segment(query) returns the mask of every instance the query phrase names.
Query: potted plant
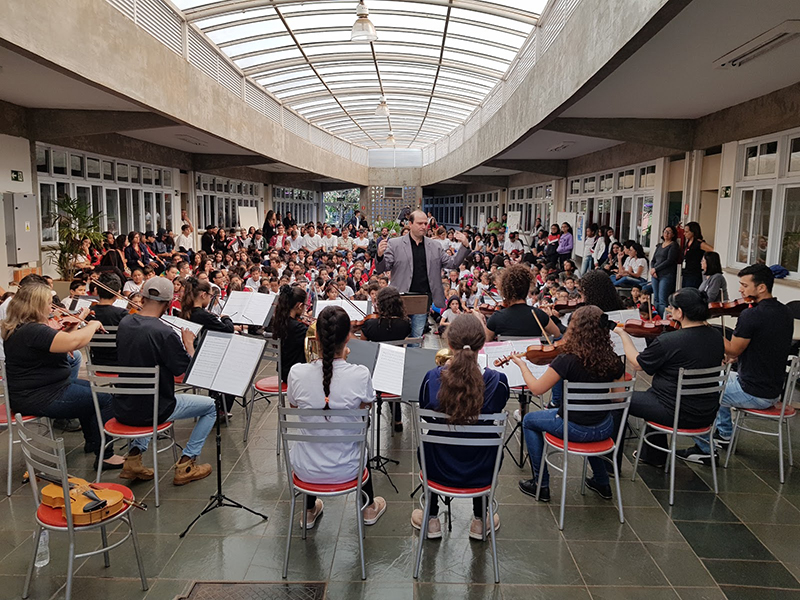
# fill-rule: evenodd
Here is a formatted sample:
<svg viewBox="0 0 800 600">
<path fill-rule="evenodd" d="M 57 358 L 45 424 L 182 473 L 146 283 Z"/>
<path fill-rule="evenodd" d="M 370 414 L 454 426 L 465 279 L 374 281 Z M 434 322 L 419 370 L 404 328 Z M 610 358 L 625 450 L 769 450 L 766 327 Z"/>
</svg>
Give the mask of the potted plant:
<svg viewBox="0 0 800 600">
<path fill-rule="evenodd" d="M 55 200 L 55 212 L 51 215 L 52 221 L 57 230 L 58 240 L 56 246 L 48 250 L 50 263 L 54 264 L 61 280 L 68 282 L 72 281 L 77 270 L 75 266 L 76 260 L 82 253 L 82 239 L 88 237 L 94 246 L 99 246 L 102 241 L 102 234 L 100 230 L 100 215 L 92 215 L 89 203 L 64 194 Z"/>
</svg>

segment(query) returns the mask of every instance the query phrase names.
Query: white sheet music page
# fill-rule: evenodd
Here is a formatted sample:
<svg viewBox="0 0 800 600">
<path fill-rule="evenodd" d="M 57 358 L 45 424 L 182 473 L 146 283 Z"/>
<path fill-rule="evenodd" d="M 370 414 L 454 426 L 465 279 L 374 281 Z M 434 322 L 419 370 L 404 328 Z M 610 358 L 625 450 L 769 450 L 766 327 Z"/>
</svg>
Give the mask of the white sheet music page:
<svg viewBox="0 0 800 600">
<path fill-rule="evenodd" d="M 640 319 L 639 311 L 635 309 L 627 309 L 629 310 L 611 311 L 607 313 L 610 320 L 621 324 L 630 319 Z M 614 346 L 614 353 L 620 356 L 625 356 L 624 349 L 621 338 L 616 332 L 611 331 L 611 339 Z M 636 337 L 632 337 L 633 344 L 640 353 L 647 347 L 645 338 Z"/>
<path fill-rule="evenodd" d="M 214 390 L 236 396 L 243 397 L 262 356 L 265 344 L 265 340 L 249 337 L 233 335 L 221 362 L 213 382 Z"/>
<path fill-rule="evenodd" d="M 237 324 L 262 326 L 266 321 L 268 314 L 277 295 L 271 294 L 260 294 L 256 292 L 232 291 L 220 313 L 231 318 L 232 321 Z"/>
<path fill-rule="evenodd" d="M 128 301 L 120 298 L 121 299 L 117 299 L 113 302 L 113 306 L 124 309 L 127 309 L 129 305 Z"/>
<path fill-rule="evenodd" d="M 398 395 L 402 395 L 402 386 L 405 363 L 405 348 L 401 347 L 384 344 L 380 344 L 379 350 L 375 367 L 372 376 L 374 390 Z"/>
<path fill-rule="evenodd" d="M 197 336 L 199 335 L 202 329 L 202 325 L 170 315 L 163 315 L 161 319 L 175 325 L 181 329 L 188 329 Z M 171 328 L 173 332 L 180 338 L 182 346 L 183 344 L 183 339 L 181 334 L 175 329 Z"/>
<path fill-rule="evenodd" d="M 231 338 L 227 335 L 216 332 L 208 332 L 200 345 L 196 350 L 189 374 L 184 383 L 206 389 L 214 389 L 214 382 L 228 347 Z"/>
</svg>

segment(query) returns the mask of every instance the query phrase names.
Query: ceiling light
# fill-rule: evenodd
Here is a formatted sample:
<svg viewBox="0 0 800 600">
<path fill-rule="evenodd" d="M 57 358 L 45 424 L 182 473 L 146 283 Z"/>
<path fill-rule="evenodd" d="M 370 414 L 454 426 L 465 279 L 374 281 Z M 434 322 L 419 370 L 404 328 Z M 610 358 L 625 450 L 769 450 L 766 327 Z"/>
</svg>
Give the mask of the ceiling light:
<svg viewBox="0 0 800 600">
<path fill-rule="evenodd" d="M 390 144 L 395 144 L 396 142 L 395 136 L 394 136 L 392 131 L 390 130 L 385 141 Z"/>
<path fill-rule="evenodd" d="M 362 0 L 358 4 L 356 12 L 358 17 L 352 28 L 351 35 L 351 41 L 358 43 L 367 43 L 377 41 L 378 37 L 374 26 L 368 18 L 369 11 Z"/>
<path fill-rule="evenodd" d="M 387 103 L 386 96 L 381 95 L 379 99 L 379 105 L 376 109 L 375 114 L 376 116 L 385 117 L 390 117 L 390 112 Z"/>
<path fill-rule="evenodd" d="M 738 67 L 791 41 L 797 39 L 800 34 L 800 20 L 788 20 L 775 27 L 763 33 L 716 60 L 714 65 L 718 68 L 733 68 Z"/>
</svg>

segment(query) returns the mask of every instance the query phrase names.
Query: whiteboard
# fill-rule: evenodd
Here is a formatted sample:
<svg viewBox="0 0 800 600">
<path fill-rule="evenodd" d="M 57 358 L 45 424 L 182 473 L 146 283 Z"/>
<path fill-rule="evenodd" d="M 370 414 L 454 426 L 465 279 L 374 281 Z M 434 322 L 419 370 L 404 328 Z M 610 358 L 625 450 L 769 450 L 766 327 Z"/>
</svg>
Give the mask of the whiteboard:
<svg viewBox="0 0 800 600">
<path fill-rule="evenodd" d="M 507 227 L 506 232 L 509 233 L 515 232 L 519 232 L 521 216 L 521 211 L 513 211 L 507 213 Z"/>
<path fill-rule="evenodd" d="M 256 207 L 238 207 L 239 222 L 239 226 L 247 230 L 250 226 L 260 229 L 262 224 L 259 220 Z"/>
</svg>

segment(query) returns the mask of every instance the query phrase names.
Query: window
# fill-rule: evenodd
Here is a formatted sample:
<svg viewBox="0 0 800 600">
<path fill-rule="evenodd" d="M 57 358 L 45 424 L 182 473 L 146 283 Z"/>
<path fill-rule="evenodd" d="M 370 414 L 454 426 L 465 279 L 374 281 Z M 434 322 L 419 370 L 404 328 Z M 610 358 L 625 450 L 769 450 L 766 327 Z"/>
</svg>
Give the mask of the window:
<svg viewBox="0 0 800 600">
<path fill-rule="evenodd" d="M 526 193 L 526 197 L 527 199 L 531 199 L 533 196 L 533 188 L 527 188 Z"/>
<path fill-rule="evenodd" d="M 604 175 L 601 175 L 599 179 L 599 189 L 602 193 L 602 191 L 611 191 L 613 188 L 613 174 L 608 174 Z"/>
<path fill-rule="evenodd" d="M 40 203 L 42 223 L 42 241 L 49 242 L 57 241 L 57 234 L 54 217 L 55 211 L 55 188 L 53 184 L 43 184 L 40 185 Z"/>
<path fill-rule="evenodd" d="M 617 233 L 617 239 L 623 242 L 628 239 L 630 239 L 631 225 L 632 197 L 624 197 L 622 200 L 621 221 Z"/>
<path fill-rule="evenodd" d="M 115 235 L 119 235 L 120 231 L 118 219 L 119 211 L 119 204 L 118 191 L 115 189 L 106 189 L 105 229 Z"/>
<path fill-rule="evenodd" d="M 94 179 L 101 179 L 100 164 L 100 160 L 95 158 L 87 158 L 87 178 Z"/>
<path fill-rule="evenodd" d="M 172 188 L 172 169 L 163 169 L 163 178 L 162 182 L 164 187 Z"/>
<path fill-rule="evenodd" d="M 164 193 L 164 215 L 163 228 L 168 231 L 172 230 L 172 193 Z M 165 170 L 163 175 L 165 175 L 171 171 Z"/>
<path fill-rule="evenodd" d="M 583 183 L 583 193 L 594 193 L 596 188 L 596 181 L 594 177 L 590 177 L 588 178 L 584 178 Z"/>
<path fill-rule="evenodd" d="M 130 170 L 130 183 L 140 183 L 140 167 L 131 165 Z"/>
<path fill-rule="evenodd" d="M 744 177 L 752 177 L 762 175 L 776 174 L 777 141 L 772 141 L 753 145 L 745 147 L 744 168 Z"/>
<path fill-rule="evenodd" d="M 618 172 L 618 180 L 617 185 L 619 189 L 634 189 L 634 172 L 633 168 L 628 170 Z"/>
<path fill-rule="evenodd" d="M 741 206 L 739 218 L 739 241 L 736 255 L 738 263 L 755 264 L 753 263 L 766 264 L 769 239 L 769 232 L 770 214 L 772 206 L 772 189 L 763 189 L 755 190 L 749 189 L 742 191 L 741 200 Z"/>
<path fill-rule="evenodd" d="M 146 167 L 142 167 L 142 183 L 145 185 L 152 185 L 153 179 L 152 168 Z"/>
<path fill-rule="evenodd" d="M 789 141 L 789 152 L 788 171 L 791 173 L 800 172 L 800 138 L 796 138 Z"/>
<path fill-rule="evenodd" d="M 134 228 L 129 217 L 129 198 L 131 194 L 131 190 L 127 189 L 119 189 L 119 200 L 120 216 L 119 220 L 120 226 L 120 231 L 126 233 L 130 231 Z"/>
<path fill-rule="evenodd" d="M 106 181 L 115 181 L 115 174 L 114 163 L 111 161 L 102 160 L 103 174 L 103 179 Z"/>
<path fill-rule="evenodd" d="M 83 156 L 72 154 L 70 155 L 71 167 L 71 173 L 72 177 L 84 178 L 84 160 Z"/>
<path fill-rule="evenodd" d="M 117 180 L 121 182 L 128 182 L 129 176 L 129 168 L 127 164 L 123 163 L 117 163 Z"/>
<path fill-rule="evenodd" d="M 37 172 L 44 173 L 50 173 L 50 150 L 43 148 L 37 146 L 36 151 L 36 168 Z"/>
<path fill-rule="evenodd" d="M 67 156 L 66 152 L 58 151 L 52 151 L 52 171 L 54 175 L 67 175 Z"/>
<path fill-rule="evenodd" d="M 141 195 L 142 194 L 141 190 L 135 189 L 132 192 L 132 211 L 131 230 L 140 230 L 143 218 Z"/>
<path fill-rule="evenodd" d="M 154 173 L 153 184 L 157 186 L 161 186 L 161 173 L 162 173 L 161 169 L 154 169 L 153 172 Z"/>
<path fill-rule="evenodd" d="M 639 188 L 650 188 L 655 187 L 655 165 L 640 168 L 639 183 Z"/>
<path fill-rule="evenodd" d="M 788 187 L 785 191 L 783 218 L 781 223 L 783 228 L 780 264 L 790 271 L 796 272 L 800 271 L 800 187 Z"/>
<path fill-rule="evenodd" d="M 568 192 L 572 195 L 575 195 L 580 194 L 580 180 L 575 179 L 577 180 L 572 180 L 570 183 L 570 192 Z"/>
</svg>

